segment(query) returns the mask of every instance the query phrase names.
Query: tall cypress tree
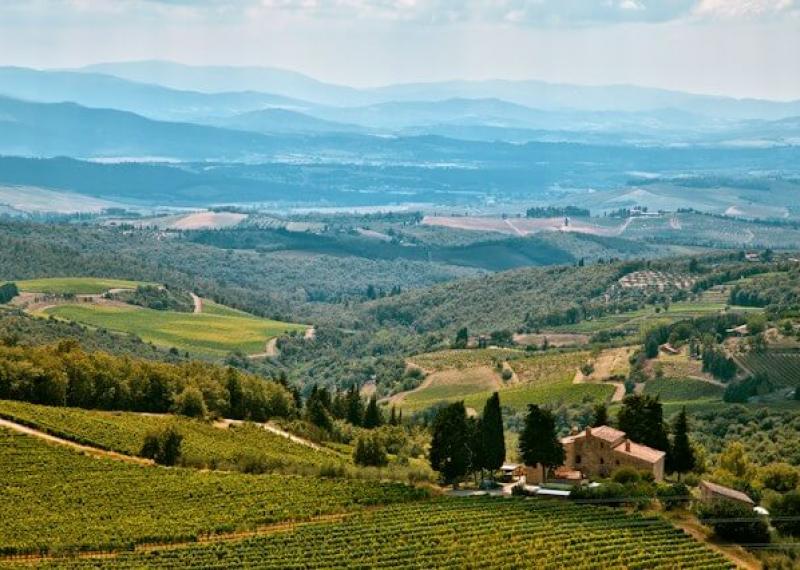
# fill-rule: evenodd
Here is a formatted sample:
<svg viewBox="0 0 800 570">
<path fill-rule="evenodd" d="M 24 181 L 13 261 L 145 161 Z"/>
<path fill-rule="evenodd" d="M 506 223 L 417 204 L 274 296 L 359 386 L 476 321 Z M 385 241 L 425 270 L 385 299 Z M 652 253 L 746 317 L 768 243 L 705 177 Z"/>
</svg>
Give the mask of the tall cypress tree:
<svg viewBox="0 0 800 570">
<path fill-rule="evenodd" d="M 540 464 L 544 466 L 546 474 L 552 468 L 564 464 L 565 453 L 561 443 L 556 436 L 554 415 L 548 410 L 535 405 L 531 404 L 528 408 L 528 412 L 525 419 L 524 427 L 519 440 L 519 449 L 520 455 L 526 465 L 533 466 Z"/>
<path fill-rule="evenodd" d="M 383 423 L 383 417 L 377 403 L 377 398 L 374 394 L 369 400 L 364 416 L 363 427 L 370 429 L 380 427 Z"/>
<path fill-rule="evenodd" d="M 429 460 L 432 468 L 440 473 L 445 484 L 453 484 L 454 488 L 458 485 L 459 481 L 467 474 L 470 466 L 469 428 L 467 422 L 466 410 L 463 401 L 448 405 L 439 410 L 433 422 Z"/>
<path fill-rule="evenodd" d="M 502 414 L 498 392 L 494 392 L 492 396 L 486 401 L 484 408 L 480 425 L 481 445 L 483 452 L 483 463 L 482 467 L 493 473 L 501 467 L 505 460 L 506 454 Z"/>
<path fill-rule="evenodd" d="M 395 405 L 392 405 L 391 410 L 389 422 L 389 425 L 394 426 L 398 425 L 398 423 Z"/>
<path fill-rule="evenodd" d="M 355 426 L 361 426 L 364 418 L 364 406 L 357 386 L 353 385 L 348 392 L 347 397 L 347 414 L 346 418 L 348 422 Z"/>
<path fill-rule="evenodd" d="M 688 421 L 685 406 L 683 408 L 673 423 L 673 440 L 670 452 L 667 456 L 668 465 L 667 468 L 669 472 L 676 472 L 680 474 L 686 473 L 690 471 L 695 467 L 696 461 L 695 455 L 688 438 Z"/>
</svg>

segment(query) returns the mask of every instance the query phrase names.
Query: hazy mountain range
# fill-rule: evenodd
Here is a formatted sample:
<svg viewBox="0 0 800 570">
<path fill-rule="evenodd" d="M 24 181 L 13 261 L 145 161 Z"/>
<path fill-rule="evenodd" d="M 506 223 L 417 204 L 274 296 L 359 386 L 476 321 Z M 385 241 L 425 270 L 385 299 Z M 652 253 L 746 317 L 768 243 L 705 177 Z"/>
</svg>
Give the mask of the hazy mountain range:
<svg viewBox="0 0 800 570">
<path fill-rule="evenodd" d="M 265 202 L 367 205 L 395 203 L 469 204 L 510 200 L 571 200 L 571 193 L 605 191 L 623 186 L 636 176 L 761 178 L 797 180 L 800 157 L 800 102 L 744 101 L 633 87 L 579 87 L 530 82 L 449 82 L 364 89 L 330 85 L 294 72 L 259 68 L 193 67 L 161 62 L 108 64 L 75 71 L 0 67 L 0 155 L 19 159 L 0 159 L 0 184 L 49 188 L 132 202 L 189 205 L 238 202 Z M 95 162 L 160 164 L 99 165 Z"/>
</svg>

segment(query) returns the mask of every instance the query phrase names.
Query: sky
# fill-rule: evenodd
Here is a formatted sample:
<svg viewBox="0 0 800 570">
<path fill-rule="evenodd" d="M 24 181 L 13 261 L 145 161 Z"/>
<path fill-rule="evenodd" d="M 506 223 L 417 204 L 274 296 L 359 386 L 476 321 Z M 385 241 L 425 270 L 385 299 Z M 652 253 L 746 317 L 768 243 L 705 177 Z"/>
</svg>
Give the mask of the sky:
<svg viewBox="0 0 800 570">
<path fill-rule="evenodd" d="M 109 61 L 163 59 L 198 65 L 255 65 L 293 69 L 329 82 L 365 87 L 394 83 L 456 79 L 539 79 L 553 82 L 598 85 L 623 83 L 721 95 L 787 100 L 800 99 L 800 0 L 140 0 L 1 0 L 0 5 L 0 64 L 43 68 L 70 67 Z"/>
</svg>

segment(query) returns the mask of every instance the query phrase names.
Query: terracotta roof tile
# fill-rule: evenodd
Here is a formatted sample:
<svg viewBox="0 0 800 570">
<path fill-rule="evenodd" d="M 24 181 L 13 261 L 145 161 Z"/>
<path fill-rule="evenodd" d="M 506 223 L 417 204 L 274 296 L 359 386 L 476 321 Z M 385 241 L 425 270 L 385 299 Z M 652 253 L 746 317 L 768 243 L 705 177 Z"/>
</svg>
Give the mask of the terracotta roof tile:
<svg viewBox="0 0 800 570">
<path fill-rule="evenodd" d="M 712 493 L 726 497 L 735 500 L 750 504 L 755 504 L 749 496 L 742 492 L 720 485 L 706 481 L 702 481 L 701 485 L 709 489 Z"/>
<path fill-rule="evenodd" d="M 615 447 L 613 451 L 626 455 L 640 459 L 651 463 L 655 463 L 665 456 L 665 452 L 658 450 L 630 441 L 626 441 Z"/>
</svg>

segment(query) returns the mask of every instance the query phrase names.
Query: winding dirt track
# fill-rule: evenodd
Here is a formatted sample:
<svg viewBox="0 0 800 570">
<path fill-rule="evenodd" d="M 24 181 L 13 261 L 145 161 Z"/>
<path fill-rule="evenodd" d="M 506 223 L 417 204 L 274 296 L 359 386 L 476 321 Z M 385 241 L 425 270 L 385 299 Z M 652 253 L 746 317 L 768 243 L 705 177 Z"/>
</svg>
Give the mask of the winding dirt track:
<svg viewBox="0 0 800 570">
<path fill-rule="evenodd" d="M 203 302 L 201 298 L 194 293 L 190 292 L 193 301 L 194 307 L 194 313 L 197 314 L 202 313 L 203 307 Z"/>
</svg>

